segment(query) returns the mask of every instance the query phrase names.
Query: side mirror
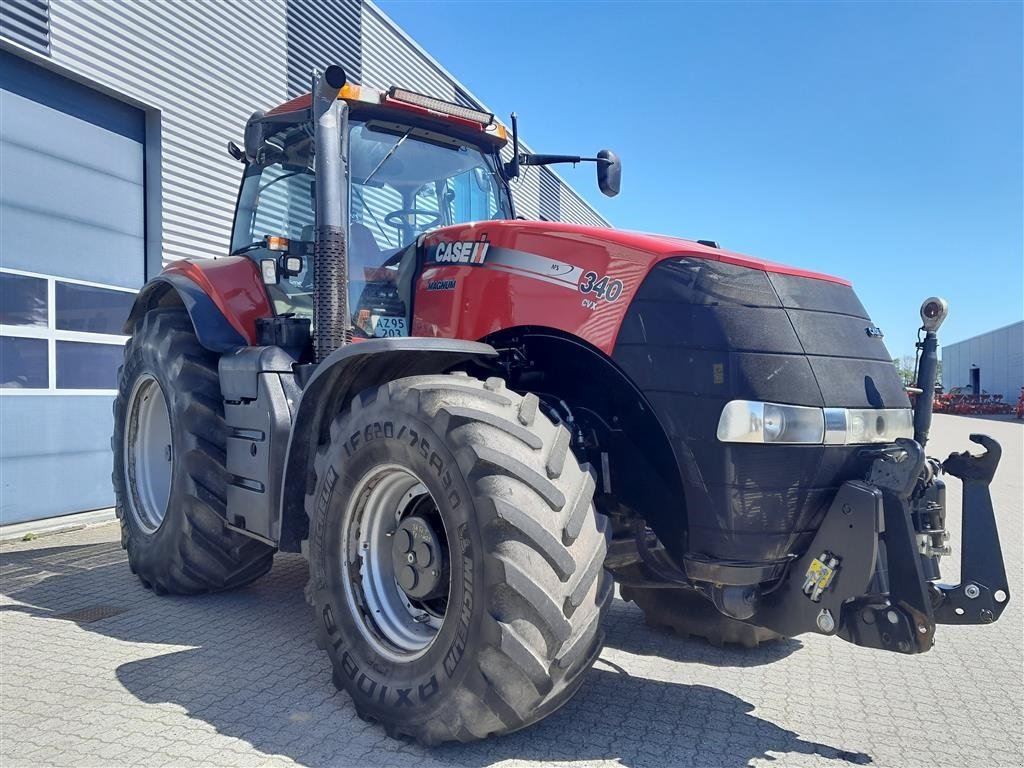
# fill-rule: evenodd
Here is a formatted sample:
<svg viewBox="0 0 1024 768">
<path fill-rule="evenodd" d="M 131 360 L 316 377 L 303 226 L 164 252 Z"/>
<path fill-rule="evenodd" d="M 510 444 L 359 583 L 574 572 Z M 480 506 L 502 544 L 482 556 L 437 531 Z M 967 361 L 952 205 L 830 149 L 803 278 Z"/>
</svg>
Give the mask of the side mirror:
<svg viewBox="0 0 1024 768">
<path fill-rule="evenodd" d="M 227 150 L 230 156 L 237 161 L 244 163 L 248 163 L 248 161 L 243 150 L 236 145 L 234 141 L 227 141 Z"/>
<path fill-rule="evenodd" d="M 610 150 L 604 149 L 597 152 L 597 179 L 600 192 L 609 197 L 614 197 L 619 193 L 621 181 L 621 163 L 617 155 Z"/>
<path fill-rule="evenodd" d="M 264 116 L 264 112 L 258 110 L 252 114 L 246 124 L 244 134 L 244 152 L 245 156 L 250 163 L 256 162 L 257 155 L 264 141 L 264 126 L 260 121 Z"/>
</svg>

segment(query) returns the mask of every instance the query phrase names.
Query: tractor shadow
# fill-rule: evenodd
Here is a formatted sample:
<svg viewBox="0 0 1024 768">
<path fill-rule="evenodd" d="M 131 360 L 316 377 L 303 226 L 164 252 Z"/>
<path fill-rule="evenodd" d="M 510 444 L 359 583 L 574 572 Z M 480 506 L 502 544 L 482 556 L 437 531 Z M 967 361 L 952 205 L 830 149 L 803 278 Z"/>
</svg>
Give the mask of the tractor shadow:
<svg viewBox="0 0 1024 768">
<path fill-rule="evenodd" d="M 719 647 L 715 647 L 702 638 L 680 636 L 671 630 L 660 627 L 651 627 L 645 624 L 642 612 L 634 604 L 616 599 L 613 603 L 605 622 L 606 636 L 605 647 L 637 655 L 653 657 L 679 663 L 702 664 L 719 668 L 724 667 L 748 668 L 771 664 L 784 659 L 803 648 L 803 644 L 797 639 L 786 638 L 765 642 L 755 648 L 746 648 L 737 644 L 727 643 Z"/>
<path fill-rule="evenodd" d="M 271 573 L 249 587 L 223 594 L 187 598 L 159 597 L 144 589 L 129 570 L 117 542 L 74 545 L 0 553 L 0 614 L 7 619 L 4 642 L 34 647 L 32 624 L 21 617 L 50 621 L 76 621 L 80 627 L 103 637 L 134 643 L 186 646 L 185 650 L 153 648 L 153 655 L 106 669 L 101 664 L 86 668 L 82 674 L 113 675 L 131 694 L 146 704 L 169 703 L 183 707 L 189 717 L 211 724 L 221 734 L 246 741 L 264 755 L 282 755 L 309 766 L 484 766 L 511 759 L 546 761 L 612 760 L 632 768 L 707 766 L 738 768 L 757 758 L 784 759 L 787 754 L 815 755 L 840 763 L 869 764 L 870 756 L 808 741 L 753 714 L 754 705 L 716 688 L 631 676 L 602 658 L 576 696 L 560 711 L 521 733 L 474 744 L 427 748 L 386 738 L 381 728 L 358 720 L 347 696 L 333 689 L 327 657 L 314 646 L 312 614 L 302 597 L 307 574 L 305 562 L 297 556 L 279 556 Z M 632 636 L 650 634 L 635 606 L 615 600 L 609 630 L 609 647 L 693 663 L 747 666 L 738 660 L 745 651 L 716 649 L 664 635 L 653 646 Z M 225 760 L 237 762 L 238 753 L 225 753 Z"/>
</svg>

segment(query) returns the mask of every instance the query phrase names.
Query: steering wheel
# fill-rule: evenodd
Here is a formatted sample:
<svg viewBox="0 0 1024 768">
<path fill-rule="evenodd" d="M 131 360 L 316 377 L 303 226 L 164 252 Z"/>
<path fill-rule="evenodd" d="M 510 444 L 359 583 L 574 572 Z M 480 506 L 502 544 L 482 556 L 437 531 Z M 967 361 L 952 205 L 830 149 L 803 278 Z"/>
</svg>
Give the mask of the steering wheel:
<svg viewBox="0 0 1024 768">
<path fill-rule="evenodd" d="M 409 222 L 410 217 L 429 216 L 431 220 L 421 227 L 426 230 L 441 223 L 441 214 L 437 211 L 414 208 L 403 208 L 390 212 L 384 216 L 384 223 L 399 230 L 420 225 L 414 225 Z"/>
</svg>

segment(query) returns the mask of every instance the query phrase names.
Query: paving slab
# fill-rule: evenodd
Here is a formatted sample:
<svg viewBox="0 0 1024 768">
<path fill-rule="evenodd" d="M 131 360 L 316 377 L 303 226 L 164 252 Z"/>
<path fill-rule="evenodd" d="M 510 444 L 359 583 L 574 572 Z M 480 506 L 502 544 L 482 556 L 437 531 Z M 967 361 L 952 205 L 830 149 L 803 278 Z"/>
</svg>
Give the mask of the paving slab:
<svg viewBox="0 0 1024 768">
<path fill-rule="evenodd" d="M 637 607 L 616 598 L 608 616 L 608 645 L 577 696 L 559 712 L 524 732 L 476 744 L 428 749 L 387 738 L 381 728 L 359 721 L 347 696 L 333 689 L 327 657 L 313 645 L 313 618 L 302 596 L 308 568 L 299 556 L 279 555 L 270 574 L 243 590 L 201 597 L 159 597 L 144 589 L 128 569 L 115 523 L 0 545 L 0 766 L 19 766 L 461 766 L 627 766 L 637 768 L 692 766 L 1024 766 L 1024 490 L 1022 486 L 1024 424 L 938 415 L 929 452 L 940 457 L 966 447 L 969 432 L 984 431 L 1001 441 L 1005 452 L 993 489 L 1010 580 L 1011 602 L 998 624 L 985 627 L 940 627 L 935 648 L 925 655 L 908 657 L 857 648 L 838 640 L 807 636 L 754 649 L 720 648 L 647 628 Z M 959 483 L 950 478 L 949 504 L 959 510 Z M 959 520 L 952 520 L 953 544 L 958 547 Z M 947 578 L 955 578 L 955 562 L 946 561 Z"/>
</svg>

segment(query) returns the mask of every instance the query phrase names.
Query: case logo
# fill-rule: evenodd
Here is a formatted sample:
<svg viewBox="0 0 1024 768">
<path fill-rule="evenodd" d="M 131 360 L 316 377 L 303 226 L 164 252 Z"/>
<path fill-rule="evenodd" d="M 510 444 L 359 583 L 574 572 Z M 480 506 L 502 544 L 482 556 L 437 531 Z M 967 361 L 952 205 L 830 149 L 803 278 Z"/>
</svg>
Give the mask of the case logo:
<svg viewBox="0 0 1024 768">
<path fill-rule="evenodd" d="M 440 264 L 451 264 L 480 265 L 484 264 L 489 247 L 488 239 L 485 234 L 480 240 L 468 241 L 441 242 L 436 245 L 433 255 L 432 262 Z"/>
</svg>

